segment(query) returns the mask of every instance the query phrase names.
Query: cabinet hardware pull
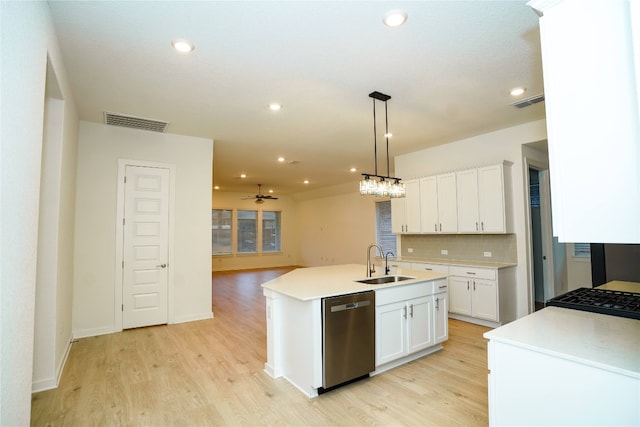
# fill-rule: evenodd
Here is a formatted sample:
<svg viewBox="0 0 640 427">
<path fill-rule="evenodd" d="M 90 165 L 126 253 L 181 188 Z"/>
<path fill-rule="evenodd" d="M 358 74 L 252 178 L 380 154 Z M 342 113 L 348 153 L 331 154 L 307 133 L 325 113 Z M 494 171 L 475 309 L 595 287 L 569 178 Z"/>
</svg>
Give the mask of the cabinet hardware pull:
<svg viewBox="0 0 640 427">
<path fill-rule="evenodd" d="M 482 220 L 481 224 L 481 228 L 483 232 L 484 230 L 484 223 Z"/>
<path fill-rule="evenodd" d="M 411 304 L 410 307 L 410 316 L 413 317 L 413 304 Z"/>
<path fill-rule="evenodd" d="M 476 231 L 479 231 L 478 222 L 474 223 L 476 224 Z"/>
<path fill-rule="evenodd" d="M 447 285 L 443 285 L 439 286 L 439 289 L 446 289 L 447 287 Z"/>
<path fill-rule="evenodd" d="M 475 292 L 476 288 L 476 281 L 473 281 L 473 289 Z"/>
<path fill-rule="evenodd" d="M 438 231 L 437 228 L 437 224 L 434 224 L 434 231 L 437 232 Z"/>
<path fill-rule="evenodd" d="M 436 310 L 440 311 L 439 310 L 439 298 L 436 297 Z"/>
<path fill-rule="evenodd" d="M 476 275 L 476 272 L 471 272 L 467 271 L 466 274 L 472 275 Z"/>
<path fill-rule="evenodd" d="M 406 319 L 407 319 L 407 307 L 405 307 L 407 306 L 403 307 L 403 318 Z"/>
<path fill-rule="evenodd" d="M 442 231 L 442 225 L 440 222 L 439 227 L 439 231 Z"/>
<path fill-rule="evenodd" d="M 467 284 L 467 290 L 471 289 L 470 288 L 470 282 L 468 279 Z"/>
</svg>

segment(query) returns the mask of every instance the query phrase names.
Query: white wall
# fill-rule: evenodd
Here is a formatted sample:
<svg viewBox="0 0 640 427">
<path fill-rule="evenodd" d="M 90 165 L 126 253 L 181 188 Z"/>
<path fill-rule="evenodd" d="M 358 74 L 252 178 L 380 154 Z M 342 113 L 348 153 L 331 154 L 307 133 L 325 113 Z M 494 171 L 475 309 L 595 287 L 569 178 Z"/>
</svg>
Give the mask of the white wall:
<svg viewBox="0 0 640 427">
<path fill-rule="evenodd" d="M 69 218 L 69 195 L 73 190 L 66 177 L 75 173 L 73 156 L 75 115 L 72 98 L 65 84 L 66 78 L 46 2 L 4 2 L 0 3 L 2 47 L 0 51 L 2 65 L 1 82 L 2 91 L 1 104 L 1 196 L 1 275 L 0 298 L 1 304 L 0 361 L 0 425 L 29 425 L 30 418 L 34 341 L 34 324 L 39 207 L 46 71 L 48 54 L 60 80 L 62 94 L 70 100 L 65 109 L 64 128 L 67 136 L 65 142 L 70 148 L 64 156 L 65 170 L 61 181 L 59 233 L 67 229 Z M 58 280 L 67 283 L 70 259 L 67 254 L 71 244 L 65 243 L 58 248 Z M 64 332 L 65 314 L 53 310 L 52 318 Z M 61 306 L 71 299 L 65 286 L 57 291 Z M 60 337 L 56 336 L 53 341 L 57 343 Z"/>
<path fill-rule="evenodd" d="M 314 266 L 353 263 L 366 265 L 366 249 L 369 244 L 375 242 L 375 204 L 376 198 L 369 196 L 360 196 L 358 182 L 351 184 L 333 187 L 336 195 L 302 200 L 298 202 L 297 212 L 299 248 L 300 252 L 299 256 L 300 264 L 304 266 Z M 367 272 L 364 266 L 363 275 Z"/>
<path fill-rule="evenodd" d="M 175 196 L 173 285 L 175 298 L 168 303 L 173 306 L 173 319 L 169 319 L 170 323 L 207 318 L 212 316 L 211 297 L 211 268 L 210 247 L 213 140 L 122 128 L 80 121 L 79 133 L 75 242 L 74 293 L 73 312 L 73 333 L 76 337 L 115 332 L 114 305 L 116 280 L 115 276 L 116 210 L 118 159 L 125 159 L 172 164 L 176 167 Z"/>
<path fill-rule="evenodd" d="M 439 146 L 395 157 L 395 174 L 403 179 L 414 178 L 483 165 L 495 164 L 506 160 L 512 162 L 512 203 L 514 228 L 517 239 L 517 317 L 528 315 L 529 293 L 527 270 L 527 234 L 528 226 L 525 212 L 527 204 L 525 196 L 525 184 L 528 171 L 524 170 L 521 145 L 546 139 L 546 120 L 540 120 Z"/>
<path fill-rule="evenodd" d="M 592 285 L 591 262 L 590 257 L 574 257 L 574 243 L 566 243 L 566 261 L 567 267 L 566 271 L 567 281 L 566 279 L 567 287 L 563 291 L 567 292 L 582 287 L 591 287 Z"/>
<path fill-rule="evenodd" d="M 243 200 L 253 193 L 239 193 L 214 191 L 212 201 L 212 207 L 218 209 L 272 210 L 281 212 L 281 246 L 282 252 L 278 253 L 221 255 L 212 256 L 212 271 L 240 270 L 244 269 L 267 268 L 298 265 L 298 252 L 297 213 L 296 203 L 289 196 L 277 195 L 278 200 L 270 200 L 261 205 L 255 204 L 253 199 Z"/>
<path fill-rule="evenodd" d="M 66 81 L 63 65 L 50 62 L 47 67 L 45 113 L 41 178 L 39 232 L 37 264 L 33 377 L 33 392 L 57 387 L 70 346 L 72 336 L 71 325 L 73 278 L 73 243 L 75 211 L 75 189 L 78 121 L 72 97 Z"/>
</svg>

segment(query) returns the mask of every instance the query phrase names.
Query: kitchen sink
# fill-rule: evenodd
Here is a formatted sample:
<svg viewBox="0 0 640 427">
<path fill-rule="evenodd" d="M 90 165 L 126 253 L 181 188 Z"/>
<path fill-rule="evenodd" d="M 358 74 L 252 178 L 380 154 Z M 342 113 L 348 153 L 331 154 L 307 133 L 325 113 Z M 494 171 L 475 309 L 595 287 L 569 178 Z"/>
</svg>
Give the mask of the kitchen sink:
<svg viewBox="0 0 640 427">
<path fill-rule="evenodd" d="M 405 276 L 393 275 L 395 276 L 388 276 L 376 277 L 358 280 L 356 282 L 373 285 L 390 283 L 393 282 L 398 282 L 408 280 L 415 279 L 415 277 Z"/>
</svg>

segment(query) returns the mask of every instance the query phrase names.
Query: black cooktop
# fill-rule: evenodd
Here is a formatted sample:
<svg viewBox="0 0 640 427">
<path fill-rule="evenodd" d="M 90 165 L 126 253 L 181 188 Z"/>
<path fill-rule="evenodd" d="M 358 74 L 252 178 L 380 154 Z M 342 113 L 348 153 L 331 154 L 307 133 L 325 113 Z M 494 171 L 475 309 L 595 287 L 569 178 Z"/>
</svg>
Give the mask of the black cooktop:
<svg viewBox="0 0 640 427">
<path fill-rule="evenodd" d="M 567 293 L 556 297 L 546 302 L 546 306 L 554 306 L 623 317 L 635 319 L 640 319 L 640 293 L 635 293 L 592 288 L 578 288 Z"/>
</svg>

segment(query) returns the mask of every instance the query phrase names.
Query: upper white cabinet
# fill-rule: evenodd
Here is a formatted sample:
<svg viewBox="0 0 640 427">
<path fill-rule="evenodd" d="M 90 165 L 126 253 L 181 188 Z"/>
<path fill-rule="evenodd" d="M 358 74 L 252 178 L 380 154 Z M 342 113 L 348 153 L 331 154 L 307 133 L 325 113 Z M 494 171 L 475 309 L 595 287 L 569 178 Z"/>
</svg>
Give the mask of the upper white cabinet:
<svg viewBox="0 0 640 427">
<path fill-rule="evenodd" d="M 564 242 L 582 242 L 640 243 L 640 125 L 640 5 L 638 1 L 622 0 L 533 0 L 528 3 L 539 15 L 546 109 L 554 235 Z"/>
<path fill-rule="evenodd" d="M 456 172 L 457 194 L 457 205 L 458 233 L 511 233 L 507 220 L 507 211 L 508 207 L 505 188 L 509 181 L 504 178 L 509 178 L 508 170 L 505 172 L 505 164 L 500 164 Z"/>
<path fill-rule="evenodd" d="M 420 180 L 421 205 L 421 224 L 423 233 L 454 233 L 458 232 L 457 215 L 456 186 L 456 173 L 449 173 L 440 175 L 427 177 Z"/>
<path fill-rule="evenodd" d="M 406 193 L 406 197 L 402 198 L 395 198 L 391 199 L 392 220 L 392 233 L 421 233 L 420 213 L 421 211 L 420 188 L 420 183 L 418 179 L 404 181 Z"/>
</svg>

